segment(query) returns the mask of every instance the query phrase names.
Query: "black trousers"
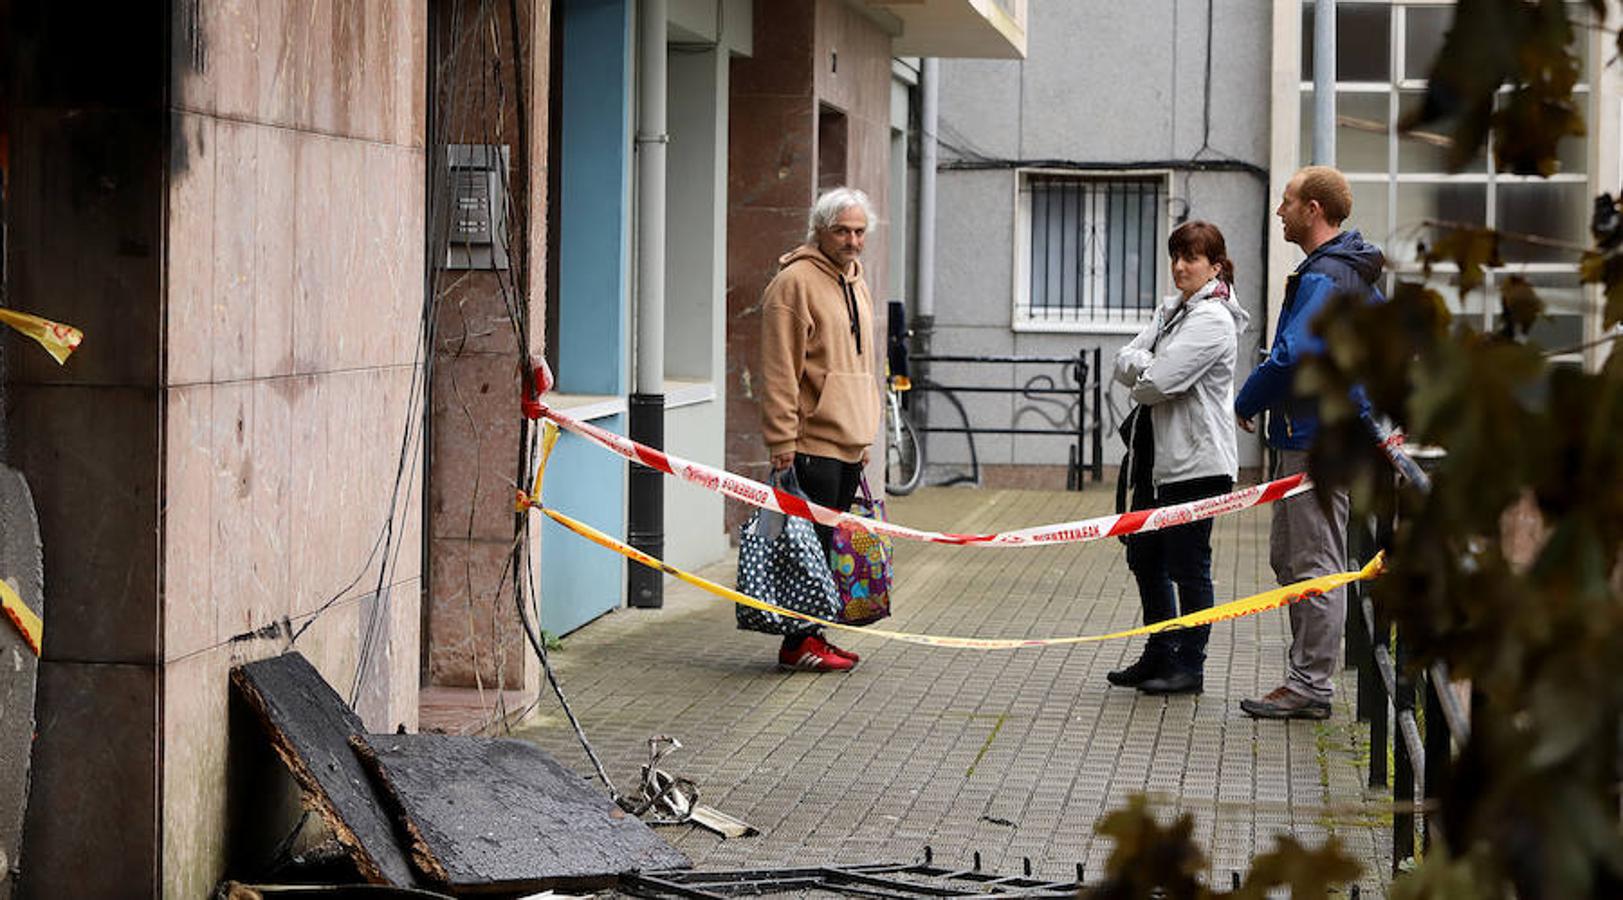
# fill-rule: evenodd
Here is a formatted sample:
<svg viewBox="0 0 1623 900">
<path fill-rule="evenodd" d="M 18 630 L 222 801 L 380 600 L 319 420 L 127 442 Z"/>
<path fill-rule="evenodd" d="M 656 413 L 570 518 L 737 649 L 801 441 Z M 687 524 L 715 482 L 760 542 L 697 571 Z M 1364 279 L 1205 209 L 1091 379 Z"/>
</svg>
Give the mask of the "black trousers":
<svg viewBox="0 0 1623 900">
<path fill-rule="evenodd" d="M 1215 591 L 1211 575 L 1211 534 L 1214 520 L 1208 518 L 1169 528 L 1128 536 L 1126 560 L 1137 581 L 1145 625 L 1212 608 Z M 1152 634 L 1146 644 L 1145 657 L 1170 659 L 1174 666 L 1198 674 L 1203 671 L 1210 625 Z M 1133 495 L 1134 510 L 1171 505 L 1223 494 L 1233 490 L 1233 480 L 1225 476 L 1212 476 L 1165 484 L 1156 489 L 1140 486 Z"/>
<path fill-rule="evenodd" d="M 862 472 L 862 464 L 845 462 L 839 459 L 796 453 L 793 464 L 796 478 L 801 489 L 812 502 L 841 511 L 848 511 L 857 493 Z M 815 530 L 826 554 L 830 550 L 833 531 L 832 527 L 815 524 Z"/>
</svg>

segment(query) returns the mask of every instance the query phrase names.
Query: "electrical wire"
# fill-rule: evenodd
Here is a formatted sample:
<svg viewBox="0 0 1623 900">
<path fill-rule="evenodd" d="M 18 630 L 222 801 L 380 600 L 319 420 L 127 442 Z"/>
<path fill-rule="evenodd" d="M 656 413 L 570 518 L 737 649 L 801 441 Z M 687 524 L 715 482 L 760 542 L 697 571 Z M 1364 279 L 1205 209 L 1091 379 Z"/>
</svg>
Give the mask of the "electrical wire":
<svg viewBox="0 0 1623 900">
<path fill-rule="evenodd" d="M 534 539 L 530 516 L 524 514 L 516 520 L 515 537 L 493 595 L 499 597 L 512 576 L 513 596 L 519 623 L 581 745 L 606 788 L 618 803 L 622 800 L 567 699 L 537 627 L 531 620 L 531 605 L 539 611 L 539 575 L 528 550 Z M 528 355 L 529 313 L 526 297 L 529 280 L 529 246 L 514 243 L 513 236 L 529 234 L 527 204 L 516 202 L 505 160 L 496 165 L 504 214 L 503 227 L 492 231 L 492 237 L 509 261 L 507 270 L 493 269 L 493 281 L 514 335 L 526 395 L 535 389 Z M 497 17 L 491 14 L 494 0 L 482 0 L 477 20 L 465 31 L 480 34 L 481 65 L 478 85 L 484 132 L 480 136 L 487 147 L 503 145 L 508 92 L 499 52 L 481 53 L 486 47 L 494 51 L 499 41 Z M 518 30 L 516 2 L 509 0 L 514 78 L 520 113 L 517 129 L 517 155 L 523 166 L 525 186 L 537 175 L 530 160 L 528 131 L 524 124 L 523 90 L 525 50 Z M 525 481 L 539 447 L 539 430 L 524 419 L 519 432 L 517 484 Z M 441 70 L 453 87 L 462 80 L 452 59 Z M 442 121 L 440 131 L 430 135 L 430 146 L 441 144 L 440 136 L 449 134 L 448 123 Z M 483 475 L 483 443 L 476 444 L 476 470 Z M 424 296 L 434 298 L 433 266 Z M 362 658 L 368 659 L 376 644 L 369 641 Z M 475 675 L 480 678 L 483 667 L 475 656 Z M 367 666 L 357 668 L 357 679 L 364 679 Z M 498 659 L 498 687 L 505 668 Z M 466 533 L 471 539 L 473 522 L 470 517 Z M 446 192 L 435 190 L 436 203 Z M 473 595 L 470 573 L 468 597 Z M 503 695 L 498 693 L 497 704 L 504 703 Z M 448 246 L 435 242 L 430 247 Z"/>
</svg>

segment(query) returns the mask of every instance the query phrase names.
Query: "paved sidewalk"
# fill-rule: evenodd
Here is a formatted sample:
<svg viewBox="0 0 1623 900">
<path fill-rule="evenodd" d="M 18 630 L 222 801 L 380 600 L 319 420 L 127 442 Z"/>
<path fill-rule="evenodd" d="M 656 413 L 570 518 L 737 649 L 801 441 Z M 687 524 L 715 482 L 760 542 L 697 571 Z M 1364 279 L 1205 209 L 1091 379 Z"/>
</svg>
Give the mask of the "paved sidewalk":
<svg viewBox="0 0 1623 900">
<path fill-rule="evenodd" d="M 618 610 L 568 637 L 553 657 L 564 689 L 612 779 L 634 785 L 651 734 L 672 734 L 684 743 L 662 766 L 699 784 L 703 801 L 763 829 L 760 837 L 727 841 L 689 825 L 661 830 L 701 868 L 912 860 L 930 844 L 939 863 L 965 865 L 978 850 L 987 869 L 1015 874 L 1027 856 L 1040 876 L 1069 879 L 1082 862 L 1093 881 L 1111 849 L 1092 824 L 1135 792 L 1148 792 L 1161 812 L 1189 811 L 1221 885 L 1282 832 L 1316 846 L 1332 832 L 1366 863 L 1362 888 L 1384 895 L 1390 863 L 1390 825 L 1379 793 L 1363 789 L 1368 732 L 1353 719 L 1350 672 L 1329 722 L 1253 722 L 1237 709 L 1238 700 L 1274 688 L 1282 677 L 1289 625 L 1282 610 L 1214 626 L 1203 695 L 1156 699 L 1106 685 L 1105 673 L 1136 657 L 1140 640 L 997 652 L 937 649 L 855 635 L 838 641 L 864 657 L 850 674 L 786 673 L 775 668 L 775 639 L 734 629 L 732 605 L 669 579 L 662 611 Z M 1138 599 L 1119 542 L 1026 549 L 961 548 L 898 542 L 895 614 L 884 626 L 902 631 L 993 637 L 1062 636 L 1108 632 L 1137 625 Z M 891 519 L 919 527 L 981 532 L 1106 514 L 1112 499 L 1105 488 L 1078 493 L 934 488 L 890 501 Z M 1214 573 L 1219 603 L 1273 587 L 1266 551 L 1268 512 L 1260 508 L 1219 519 L 1214 532 Z M 550 694 L 522 732 L 583 774 L 591 767 Z M 721 563 L 702 574 L 731 586 L 733 567 Z"/>
</svg>

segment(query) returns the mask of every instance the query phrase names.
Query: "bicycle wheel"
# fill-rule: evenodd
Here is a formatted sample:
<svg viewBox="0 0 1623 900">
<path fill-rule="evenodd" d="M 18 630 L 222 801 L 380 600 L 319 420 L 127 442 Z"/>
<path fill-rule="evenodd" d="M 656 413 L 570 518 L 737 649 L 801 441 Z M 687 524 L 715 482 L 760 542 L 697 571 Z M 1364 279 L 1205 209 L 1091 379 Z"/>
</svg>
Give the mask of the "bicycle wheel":
<svg viewBox="0 0 1623 900">
<path fill-rule="evenodd" d="M 915 428 L 909 419 L 902 415 L 900 419 L 899 437 L 887 443 L 886 491 L 890 494 L 900 496 L 909 494 L 921 484 L 924 465 L 922 449 Z"/>
</svg>

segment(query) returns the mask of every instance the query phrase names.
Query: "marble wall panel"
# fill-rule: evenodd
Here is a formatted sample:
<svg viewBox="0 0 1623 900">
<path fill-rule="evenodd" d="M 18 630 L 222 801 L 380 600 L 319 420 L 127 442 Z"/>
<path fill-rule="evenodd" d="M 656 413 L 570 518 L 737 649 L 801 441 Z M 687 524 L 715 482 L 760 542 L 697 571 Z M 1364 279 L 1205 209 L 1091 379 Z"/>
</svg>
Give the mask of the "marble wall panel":
<svg viewBox="0 0 1623 900">
<path fill-rule="evenodd" d="M 302 5 L 269 0 L 258 4 L 256 28 L 255 110 L 264 122 L 280 125 L 293 125 L 299 101 L 299 72 L 297 68 L 295 54 L 300 47 L 298 37 L 304 33 Z"/>
<path fill-rule="evenodd" d="M 415 384 L 412 370 L 397 366 L 380 374 L 385 398 L 379 444 L 393 444 L 396 452 L 386 452 L 385 463 L 378 474 L 380 494 L 392 492 L 400 459 L 398 452 L 404 430 L 410 426 L 412 443 L 402 474 L 401 494 L 395 510 L 395 545 L 398 549 L 391 576 L 397 580 L 418 578 L 423 571 L 424 561 L 421 554 L 424 511 L 423 498 L 425 459 L 421 442 L 422 386 Z M 407 409 L 414 398 L 418 405 Z"/>
<path fill-rule="evenodd" d="M 296 245 L 295 150 L 298 137 L 287 129 L 263 127 L 254 129 L 257 155 L 256 178 L 252 202 L 255 213 L 253 226 L 254 254 L 251 290 L 253 298 L 252 375 L 259 378 L 292 375 L 294 363 L 293 332 L 291 313 L 295 297 Z"/>
<path fill-rule="evenodd" d="M 728 217 L 728 261 L 726 341 L 726 427 L 725 468 L 730 471 L 759 476 L 764 474 L 765 448 L 760 437 L 758 388 L 757 384 L 761 321 L 758 312 L 762 293 L 777 270 L 777 258 L 804 239 L 806 208 L 756 208 L 739 206 L 730 199 Z M 742 522 L 746 513 L 740 504 L 728 503 L 726 523 L 728 530 Z M 736 147 L 732 159 L 738 161 Z"/>
<path fill-rule="evenodd" d="M 300 77 L 299 106 L 294 114 L 297 127 L 325 134 L 339 134 L 336 103 L 339 84 L 335 68 L 334 23 L 339 10 L 346 0 L 308 0 L 306 7 L 307 15 L 296 57 L 302 61 Z"/>
<path fill-rule="evenodd" d="M 438 353 L 459 355 L 482 354 L 498 355 L 511 362 L 513 351 L 513 330 L 507 307 L 498 288 L 496 275 L 490 272 L 468 271 L 442 277 L 435 306 L 436 326 L 436 349 Z"/>
<path fill-rule="evenodd" d="M 517 476 L 518 418 L 513 414 L 519 390 L 518 374 L 510 355 L 476 354 L 441 360 L 435 372 L 434 387 L 433 479 L 430 512 L 432 534 L 437 538 L 472 538 L 511 542 L 513 534 L 512 503 Z"/>
<path fill-rule="evenodd" d="M 728 168 L 728 204 L 743 207 L 772 207 L 801 209 L 802 222 L 815 190 L 815 102 L 811 97 L 741 96 L 735 91 L 728 119 L 731 162 Z"/>
<path fill-rule="evenodd" d="M 333 604 L 304 633 L 296 647 L 333 687 L 336 693 L 347 701 L 354 681 L 354 674 L 359 654 L 362 604 L 359 599 L 351 598 Z M 370 592 L 375 585 L 367 583 L 365 590 Z"/>
<path fill-rule="evenodd" d="M 209 39 L 208 28 L 211 4 L 204 0 L 180 0 L 174 3 L 169 19 L 169 42 L 171 67 L 169 73 L 169 101 L 175 109 L 206 113 L 214 113 L 216 90 L 214 73 L 209 64 Z"/>
<path fill-rule="evenodd" d="M 215 89 L 211 111 L 221 116 L 242 120 L 263 120 L 263 113 L 258 107 L 260 7 L 278 5 L 242 0 L 198 0 L 205 5 L 204 22 L 206 63 Z"/>
<path fill-rule="evenodd" d="M 263 605 L 257 612 L 259 625 L 292 612 L 292 574 L 289 551 L 293 533 L 305 531 L 294 519 L 303 512 L 292 505 L 291 485 L 294 474 L 292 443 L 292 393 L 289 379 L 261 379 L 252 383 L 253 420 L 249 435 L 248 497 L 246 501 L 250 529 L 246 559 L 241 561 L 252 581 L 246 596 L 260 598 Z"/>
<path fill-rule="evenodd" d="M 47 658 L 40 663 L 37 706 L 51 713 L 39 719 L 23 848 L 21 897 L 59 897 L 67 884 L 77 896 L 141 896 L 159 894 L 159 822 L 157 725 L 159 704 L 158 669 L 151 665 L 64 662 Z"/>
<path fill-rule="evenodd" d="M 470 541 L 438 538 L 431 542 L 435 562 L 430 587 L 431 604 L 428 615 L 429 679 L 435 685 L 512 689 L 523 685 L 526 645 L 517 624 L 517 612 L 512 599 L 512 579 L 503 579 L 512 541 Z"/>
<path fill-rule="evenodd" d="M 332 596 L 357 573 L 342 570 L 327 511 L 336 487 L 335 471 L 330 462 L 340 459 L 331 453 L 325 408 L 331 403 L 330 379 L 307 375 L 285 378 L 290 409 L 289 508 L 298 511 L 303 523 L 318 522 L 321 528 L 305 526 L 290 531 L 288 549 L 291 580 L 292 607 L 296 615 L 309 612 Z"/>
<path fill-rule="evenodd" d="M 241 380 L 255 374 L 254 351 L 257 206 L 260 178 L 258 166 L 261 127 L 221 118 L 215 125 L 213 149 L 215 202 L 211 218 L 212 252 L 209 293 L 211 381 Z"/>
<path fill-rule="evenodd" d="M 160 411 L 156 391 L 151 389 L 13 384 L 8 386 L 7 428 L 26 439 L 13 440 L 10 462 L 27 474 L 40 520 L 51 627 L 44 632 L 46 658 L 133 663 L 152 663 L 158 654 L 158 560 Z"/>
<path fill-rule="evenodd" d="M 324 299 L 315 312 L 317 318 L 296 323 L 321 336 L 317 343 L 316 363 L 320 371 L 377 364 L 377 360 L 369 355 L 379 311 L 373 308 L 366 281 L 365 235 L 368 216 L 365 192 L 365 142 L 335 139 L 327 144 L 331 157 L 331 178 L 328 195 L 322 199 L 327 209 L 329 231 L 310 238 L 327 244 L 330 255 L 329 281 L 324 285 Z"/>
<path fill-rule="evenodd" d="M 223 641 L 278 619 L 284 610 L 254 576 L 251 562 L 255 530 L 253 503 L 254 459 L 251 442 L 257 427 L 254 384 L 244 382 L 214 385 L 211 426 L 211 489 L 210 594 L 218 617 L 213 641 Z"/>
<path fill-rule="evenodd" d="M 427 48 L 427 0 L 402 0 L 402 5 L 409 7 L 409 14 L 397 16 L 391 20 L 398 35 L 394 89 L 399 113 L 391 140 L 396 144 L 421 148 L 426 147 L 427 98 L 422 86 L 428 83 L 429 62 Z M 545 159 L 545 142 L 537 139 L 536 143 Z M 544 44 L 544 32 L 537 39 Z M 545 96 L 545 91 L 539 91 L 536 96 Z"/>
<path fill-rule="evenodd" d="M 390 227 L 385 235 L 386 247 L 383 259 L 387 296 L 391 303 L 386 323 L 392 326 L 392 335 L 388 349 L 388 359 L 402 363 L 415 358 L 424 339 L 422 301 L 426 289 L 424 277 L 425 255 L 424 237 L 426 201 L 426 188 L 424 184 L 425 154 L 418 149 L 394 148 L 389 161 L 394 176 L 386 189 L 397 205 L 383 214 L 384 223 Z"/>
<path fill-rule="evenodd" d="M 399 455 L 420 297 L 425 0 L 238 2 L 187 0 L 156 25 L 170 62 L 150 91 L 170 104 L 143 112 L 104 108 L 106 98 L 76 96 L 69 112 L 19 108 L 14 142 L 17 234 L 12 282 L 14 298 L 54 298 L 36 310 L 86 328 L 88 352 L 60 371 L 20 359 L 7 388 L 7 431 L 28 433 L 9 456 L 29 472 L 42 513 L 54 605 L 40 696 L 53 712 L 38 744 L 52 759 L 36 773 L 36 802 L 51 812 L 31 825 L 29 878 L 41 885 L 72 884 L 78 893 L 201 895 L 224 865 L 226 670 L 233 652 L 270 650 L 268 643 L 194 652 L 299 607 L 310 610 L 354 578 L 380 529 Z M 415 725 L 420 532 L 419 492 L 408 485 L 397 537 L 381 664 L 387 692 L 375 726 Z M 302 639 L 344 694 L 357 662 L 360 602 L 336 604 Z M 74 72 L 134 70 L 106 65 L 56 67 Z M 111 660 L 119 664 L 62 663 L 63 658 Z M 63 381 L 91 380 L 104 387 L 62 387 Z"/>
<path fill-rule="evenodd" d="M 169 165 L 170 178 L 166 268 L 168 279 L 166 314 L 166 384 L 190 384 L 208 381 L 212 371 L 213 321 L 212 301 L 215 228 L 215 118 L 178 112 L 174 117 L 171 155 Z"/>
<path fill-rule="evenodd" d="M 13 111 L 7 188 L 6 304 L 76 326 L 85 333 L 87 348 L 64 366 L 9 329 L 0 340 L 6 352 L 6 378 L 12 382 L 151 386 L 158 381 L 163 318 L 160 290 L 164 251 L 160 231 L 164 217 L 163 180 L 171 162 L 164 138 L 168 114 L 160 110 L 20 108 Z"/>
<path fill-rule="evenodd" d="M 293 194 L 295 225 L 294 272 L 294 291 L 290 313 L 295 372 L 319 372 L 328 356 L 327 343 L 334 338 L 330 305 L 335 255 L 333 243 L 336 238 L 331 205 L 335 138 L 302 133 L 297 136 L 294 149 L 295 175 Z"/>
<path fill-rule="evenodd" d="M 395 292 L 389 281 L 390 267 L 384 263 L 393 247 L 394 224 L 406 210 L 400 208 L 400 198 L 394 188 L 396 172 L 392 164 L 398 150 L 381 144 L 365 142 L 357 144 L 360 167 L 354 216 L 349 223 L 356 235 L 352 257 L 345 261 L 354 296 L 362 308 L 372 312 L 359 315 L 360 359 L 367 365 L 384 365 L 396 360 L 391 354 L 402 319 L 401 295 Z M 420 302 L 411 305 L 420 310 Z"/>
<path fill-rule="evenodd" d="M 753 21 L 753 56 L 734 58 L 732 74 L 733 96 L 778 94 L 808 97 L 812 94 L 812 60 L 815 16 L 817 0 L 756 0 Z"/>
<path fill-rule="evenodd" d="M 218 640 L 217 613 L 212 585 L 213 535 L 213 386 L 189 385 L 165 390 L 165 412 L 163 542 L 163 657 L 171 659 L 198 651 Z"/>
<path fill-rule="evenodd" d="M 224 821 L 228 794 L 226 757 L 229 751 L 229 667 L 234 661 L 224 648 L 165 665 L 163 672 L 164 715 L 163 719 L 164 777 L 162 785 L 163 857 L 163 895 L 170 897 L 199 897 L 208 895 L 217 880 L 210 875 L 225 866 L 226 830 L 196 827 L 197 823 Z"/>
</svg>

